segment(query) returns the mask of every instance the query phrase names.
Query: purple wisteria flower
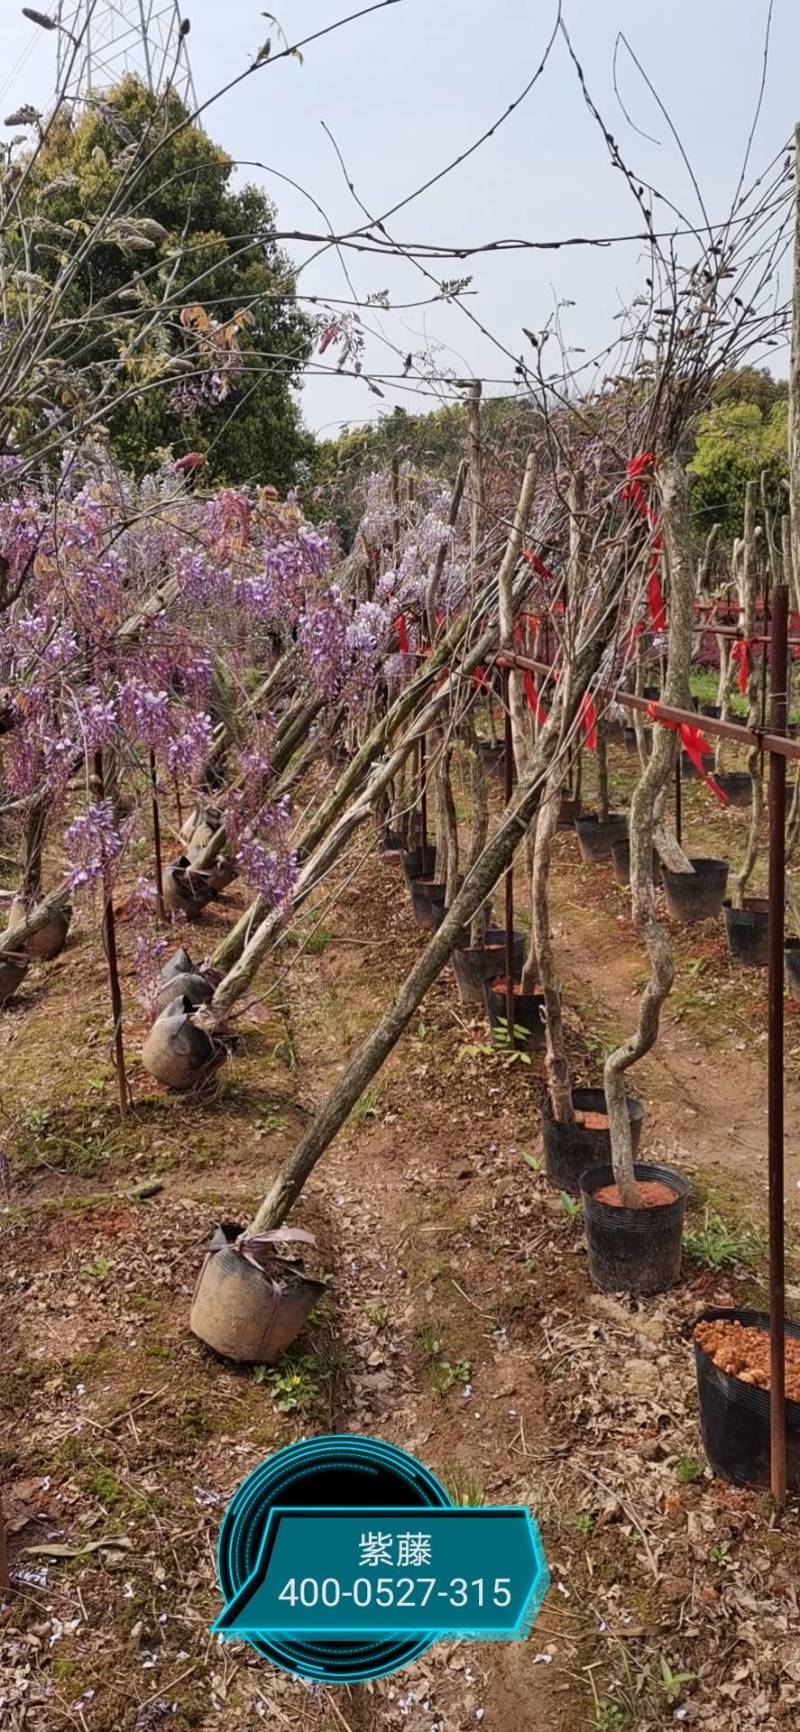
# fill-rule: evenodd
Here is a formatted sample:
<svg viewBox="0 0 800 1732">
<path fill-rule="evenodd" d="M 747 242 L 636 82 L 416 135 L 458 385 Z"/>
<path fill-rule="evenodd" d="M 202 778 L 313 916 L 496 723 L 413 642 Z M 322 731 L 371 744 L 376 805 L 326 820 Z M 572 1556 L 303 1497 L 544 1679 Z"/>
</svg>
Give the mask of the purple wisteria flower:
<svg viewBox="0 0 800 1732">
<path fill-rule="evenodd" d="M 71 891 L 75 892 L 92 886 L 103 877 L 120 854 L 122 842 L 114 823 L 112 805 L 108 799 L 91 806 L 74 820 L 65 833 L 64 840 L 69 866 L 67 881 Z"/>
</svg>

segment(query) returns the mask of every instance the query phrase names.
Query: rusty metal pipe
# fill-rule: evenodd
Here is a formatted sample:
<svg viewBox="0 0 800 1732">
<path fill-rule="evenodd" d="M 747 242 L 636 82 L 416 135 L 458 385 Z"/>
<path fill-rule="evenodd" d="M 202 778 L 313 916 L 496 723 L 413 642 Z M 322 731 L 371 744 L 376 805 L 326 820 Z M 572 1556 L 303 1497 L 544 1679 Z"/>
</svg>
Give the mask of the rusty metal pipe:
<svg viewBox="0 0 800 1732">
<path fill-rule="evenodd" d="M 779 1507 L 785 1502 L 786 1488 L 785 1304 L 784 1045 L 785 832 L 786 762 L 780 754 L 771 753 L 769 773 L 769 904 L 768 927 L 768 1169 L 769 1191 L 770 1396 L 770 1482 L 773 1498 Z M 785 728 L 787 712 L 787 669 L 788 587 L 781 583 L 774 590 L 770 668 L 771 686 L 770 715 L 771 731 L 777 735 Z"/>
</svg>

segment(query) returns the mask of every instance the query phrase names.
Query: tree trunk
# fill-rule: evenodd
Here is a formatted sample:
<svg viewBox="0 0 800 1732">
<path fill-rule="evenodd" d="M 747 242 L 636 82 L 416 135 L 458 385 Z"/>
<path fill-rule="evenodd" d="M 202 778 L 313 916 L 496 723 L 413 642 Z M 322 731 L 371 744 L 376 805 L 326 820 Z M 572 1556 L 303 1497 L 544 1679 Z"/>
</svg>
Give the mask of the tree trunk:
<svg viewBox="0 0 800 1732">
<path fill-rule="evenodd" d="M 605 1061 L 604 1082 L 609 1121 L 614 1175 L 624 1207 L 639 1207 L 624 1079 L 625 1072 L 654 1046 L 659 1032 L 661 1010 L 673 984 L 674 969 L 666 931 L 656 918 L 652 874 L 652 849 L 657 802 L 675 765 L 676 732 L 655 723 L 652 751 L 634 792 L 630 816 L 631 883 L 633 922 L 647 949 L 651 972 L 641 1000 L 637 1028 Z M 664 457 L 656 471 L 661 494 L 663 531 L 670 571 L 670 608 L 667 664 L 664 696 L 665 706 L 690 708 L 689 674 L 693 644 L 695 574 L 689 518 L 689 493 L 687 476 L 676 457 Z"/>
<path fill-rule="evenodd" d="M 745 515 L 740 598 L 743 611 L 740 616 L 744 638 L 752 638 L 755 627 L 758 576 L 755 555 L 755 514 L 757 502 L 757 482 L 747 481 L 745 496 Z M 741 908 L 746 888 L 757 859 L 764 803 L 762 753 L 755 745 L 748 751 L 747 766 L 751 781 L 751 808 L 748 841 L 742 865 L 734 880 L 732 900 L 734 908 Z M 761 725 L 760 702 L 760 675 L 755 659 L 751 654 L 748 682 L 748 711 L 747 726 L 757 728 Z"/>
<path fill-rule="evenodd" d="M 560 734 L 560 704 L 555 705 L 535 750 L 528 775 L 518 789 L 516 800 L 506 811 L 497 832 L 489 842 L 438 929 L 396 995 L 394 1002 L 345 1068 L 342 1075 L 301 1140 L 279 1172 L 252 1224 L 252 1232 L 268 1231 L 281 1223 L 301 1192 L 307 1178 L 390 1053 L 452 953 L 462 926 L 468 924 L 510 863 L 539 804 L 542 780 Z M 597 652 L 583 656 L 583 666 L 576 670 L 572 700 L 573 709 L 587 686 Z"/>
<path fill-rule="evenodd" d="M 531 882 L 532 926 L 532 943 L 538 980 L 544 995 L 546 1015 L 546 1074 L 551 1108 L 554 1118 L 560 1122 L 571 1122 L 574 1116 L 572 1103 L 571 1080 L 564 1039 L 561 997 L 552 942 L 548 890 L 553 838 L 557 829 L 563 778 L 563 766 L 557 761 L 550 772 L 537 816 Z"/>
<path fill-rule="evenodd" d="M 513 575 L 522 547 L 522 540 L 533 501 L 537 480 L 537 462 L 531 452 L 527 459 L 521 491 L 506 551 L 497 574 L 500 644 L 503 649 L 513 650 L 514 615 Z M 525 773 L 529 754 L 523 675 L 519 669 L 513 668 L 509 670 L 508 691 L 515 763 L 520 777 Z"/>
<path fill-rule="evenodd" d="M 607 823 L 609 818 L 609 782 L 606 725 L 603 718 L 599 717 L 596 726 L 596 757 L 598 804 L 598 814 L 601 823 Z"/>
</svg>

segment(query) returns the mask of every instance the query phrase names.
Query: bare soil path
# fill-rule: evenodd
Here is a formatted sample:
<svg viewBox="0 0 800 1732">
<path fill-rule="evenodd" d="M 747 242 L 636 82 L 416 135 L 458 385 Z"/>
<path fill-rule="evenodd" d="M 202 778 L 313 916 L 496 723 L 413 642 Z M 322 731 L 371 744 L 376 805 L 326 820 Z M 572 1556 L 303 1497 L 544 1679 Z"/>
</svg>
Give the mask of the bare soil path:
<svg viewBox="0 0 800 1732">
<path fill-rule="evenodd" d="M 264 1184 L 421 945 L 398 868 L 376 857 L 330 917 L 316 954 L 291 952 L 245 1015 L 239 1049 L 211 1102 L 190 1104 L 161 1096 L 134 1066 L 135 1114 L 120 1131 L 111 1104 L 102 979 L 78 936 L 49 975 L 37 972 L 3 1031 L 5 1064 L 23 1103 L 14 1125 L 15 1200 L 3 1218 L 0 1476 L 10 1520 L 15 1592 L 0 1615 L 1 1691 L 12 1732 L 147 1732 L 240 1731 L 263 1724 L 300 1732 L 628 1732 L 655 1732 L 683 1721 L 718 1732 L 778 1732 L 800 1712 L 799 1532 L 794 1508 L 776 1525 L 762 1494 L 722 1487 L 703 1468 L 689 1339 L 691 1320 L 707 1301 L 748 1291 L 752 1277 L 687 1268 L 684 1284 L 663 1299 L 637 1305 L 591 1291 L 579 1222 L 537 1174 L 541 1066 L 512 1068 L 483 1052 L 484 1024 L 466 1017 L 447 973 L 312 1179 L 293 1218 L 316 1232 L 331 1291 L 289 1360 L 263 1379 L 213 1358 L 187 1332 L 188 1301 L 209 1228 L 219 1217 L 246 1219 Z M 220 1647 L 207 1633 L 218 1608 L 212 1549 L 224 1505 L 247 1471 L 293 1437 L 340 1428 L 375 1433 L 419 1453 L 459 1500 L 529 1503 L 541 1520 L 554 1585 L 525 1644 L 439 1644 L 405 1674 L 358 1689 L 316 1689 L 279 1675 L 244 1647 Z M 602 1054 L 581 1042 L 590 1007 L 623 1024 L 639 964 L 606 874 L 585 881 L 569 852 L 555 914 L 570 980 L 576 1060 L 594 1081 Z M 691 1159 L 725 1174 L 726 1141 L 700 1145 L 705 1069 L 718 1050 L 701 1015 L 696 1028 L 669 1024 L 665 1066 L 654 1059 L 643 1080 L 652 1108 L 651 1141 L 678 1155 L 667 1105 L 677 1086 L 695 1091 L 680 1123 Z M 165 1189 L 145 1204 L 112 1193 L 156 1171 Z M 206 942 L 234 909 L 203 922 Z M 607 938 L 621 916 L 616 965 Z M 705 985 L 710 994 L 718 963 L 709 958 Z M 757 1147 L 756 1112 L 744 1128 Z"/>
</svg>

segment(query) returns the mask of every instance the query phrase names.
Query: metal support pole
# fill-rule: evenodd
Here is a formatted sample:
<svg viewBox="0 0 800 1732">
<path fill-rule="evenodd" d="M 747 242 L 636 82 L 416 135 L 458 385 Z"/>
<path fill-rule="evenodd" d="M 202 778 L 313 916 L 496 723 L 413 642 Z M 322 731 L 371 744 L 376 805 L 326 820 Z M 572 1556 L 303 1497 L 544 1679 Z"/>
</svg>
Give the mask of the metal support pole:
<svg viewBox="0 0 800 1732">
<path fill-rule="evenodd" d="M 11 1587 L 8 1559 L 6 1528 L 4 1514 L 0 1503 L 0 1593 L 7 1592 Z"/>
<path fill-rule="evenodd" d="M 506 1013 L 509 1050 L 514 1052 L 516 1019 L 515 1008 L 513 950 L 514 906 L 513 883 L 513 855 L 505 875 L 505 961 L 506 983 Z M 510 677 L 507 669 L 502 675 L 502 688 L 504 708 L 504 732 L 505 744 L 504 767 L 504 793 L 506 809 L 510 805 L 513 795 L 513 781 L 515 768 L 513 734 L 510 700 Z"/>
<path fill-rule="evenodd" d="M 771 753 L 769 777 L 768 1044 L 768 1153 L 769 1213 L 770 1371 L 770 1487 L 777 1506 L 783 1505 L 786 1493 L 785 1345 L 784 1110 L 783 1082 L 784 1050 L 785 827 L 786 761 L 782 755 Z M 784 735 L 787 719 L 788 625 L 788 587 L 781 583 L 774 590 L 770 655 L 771 701 L 770 732 Z"/>
<path fill-rule="evenodd" d="M 106 865 L 103 874 L 103 895 L 104 901 L 102 927 L 103 944 L 108 968 L 113 1021 L 113 1036 L 120 1117 L 124 1119 L 127 1115 L 128 1095 L 122 1024 L 122 1000 L 118 966 L 112 884 L 110 871 Z M 102 752 L 96 752 L 94 760 L 94 776 L 101 802 L 104 797 L 105 788 Z"/>
<path fill-rule="evenodd" d="M 428 833 L 427 790 L 426 745 L 426 737 L 423 733 L 419 741 L 419 770 L 420 792 L 421 834 L 422 857 L 424 862 L 424 852 L 427 847 Z"/>
<path fill-rule="evenodd" d="M 165 919 L 165 911 L 163 887 L 163 873 L 160 818 L 155 754 L 151 749 L 149 762 L 150 772 L 151 796 L 154 850 L 156 896 L 156 911 L 158 920 L 163 923 Z"/>
<path fill-rule="evenodd" d="M 675 834 L 678 845 L 682 846 L 682 750 L 679 740 L 676 760 L 675 775 Z"/>
</svg>

